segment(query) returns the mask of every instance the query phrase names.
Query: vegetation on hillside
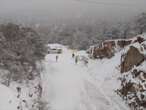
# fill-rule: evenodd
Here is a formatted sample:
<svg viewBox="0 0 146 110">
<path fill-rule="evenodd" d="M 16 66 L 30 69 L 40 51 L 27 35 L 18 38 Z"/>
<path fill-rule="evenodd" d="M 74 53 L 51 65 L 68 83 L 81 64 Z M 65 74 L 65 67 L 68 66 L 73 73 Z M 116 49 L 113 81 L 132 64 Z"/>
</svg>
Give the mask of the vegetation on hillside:
<svg viewBox="0 0 146 110">
<path fill-rule="evenodd" d="M 10 81 L 10 80 L 21 81 L 24 79 L 31 79 L 33 78 L 34 70 L 36 73 L 37 69 L 36 64 L 37 61 L 41 61 L 44 58 L 45 54 L 45 44 L 43 40 L 41 40 L 41 38 L 33 29 L 26 27 L 22 27 L 22 26 L 10 23 L 1 25 L 0 26 L 0 66 L 1 68 L 6 70 L 9 71 L 7 76 L 8 80 L 7 85 L 9 85 Z"/>
</svg>

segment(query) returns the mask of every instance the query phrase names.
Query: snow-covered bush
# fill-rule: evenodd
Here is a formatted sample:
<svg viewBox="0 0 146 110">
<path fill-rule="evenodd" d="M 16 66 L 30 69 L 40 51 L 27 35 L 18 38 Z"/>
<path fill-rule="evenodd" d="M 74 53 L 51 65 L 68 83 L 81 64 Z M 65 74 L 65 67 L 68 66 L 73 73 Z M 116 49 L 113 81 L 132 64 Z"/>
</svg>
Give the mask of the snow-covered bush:
<svg viewBox="0 0 146 110">
<path fill-rule="evenodd" d="M 8 86 L 10 82 L 10 80 L 21 81 L 24 79 L 33 79 L 34 73 L 37 73 L 36 61 L 40 61 L 44 58 L 45 54 L 45 48 L 44 43 L 41 39 L 41 38 L 33 29 L 26 27 L 22 27 L 22 26 L 10 23 L 2 25 L 0 25 L 0 63 L 0 67 L 4 69 L 9 71 L 8 78 Z"/>
<path fill-rule="evenodd" d="M 119 90 L 118 88 L 118 93 L 128 104 L 131 108 L 134 108 L 134 110 L 144 110 L 145 107 L 146 109 L 146 72 L 141 70 L 139 70 L 136 68 L 127 73 L 121 76 L 120 81 L 121 79 L 121 86 Z"/>
</svg>

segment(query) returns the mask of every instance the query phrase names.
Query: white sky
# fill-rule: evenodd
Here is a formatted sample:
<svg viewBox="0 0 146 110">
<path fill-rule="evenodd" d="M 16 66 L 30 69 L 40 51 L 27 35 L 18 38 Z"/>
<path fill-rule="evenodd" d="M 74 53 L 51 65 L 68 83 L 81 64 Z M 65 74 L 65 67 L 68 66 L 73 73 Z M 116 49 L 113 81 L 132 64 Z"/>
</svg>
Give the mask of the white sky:
<svg viewBox="0 0 146 110">
<path fill-rule="evenodd" d="M 146 13 L 146 0 L 0 0 L 0 14 L 11 15 L 20 17 L 21 16 L 32 17 L 37 16 L 35 17 L 41 16 L 42 18 L 44 17 L 53 18 L 51 19 L 60 18 L 72 18 L 72 19 L 81 17 L 97 19 L 98 18 L 102 19 L 103 18 L 125 18 L 131 16 L 136 15 L 140 13 L 145 11 Z"/>
</svg>

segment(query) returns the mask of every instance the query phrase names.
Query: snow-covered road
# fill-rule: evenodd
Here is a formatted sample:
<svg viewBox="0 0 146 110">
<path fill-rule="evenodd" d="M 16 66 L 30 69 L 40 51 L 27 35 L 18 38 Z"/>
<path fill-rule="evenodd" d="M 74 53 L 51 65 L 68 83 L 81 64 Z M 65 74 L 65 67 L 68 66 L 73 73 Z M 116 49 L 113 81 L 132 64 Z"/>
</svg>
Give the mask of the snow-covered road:
<svg viewBox="0 0 146 110">
<path fill-rule="evenodd" d="M 48 102 L 48 110 L 124 110 L 122 105 L 122 108 L 116 103 L 109 98 L 103 91 L 101 87 L 99 86 L 100 82 L 93 77 L 87 72 L 89 72 L 88 67 L 85 66 L 80 64 L 75 64 L 74 59 L 70 57 L 72 53 L 71 50 L 65 49 L 64 48 L 63 54 L 59 55 L 59 58 L 57 63 L 55 60 L 55 56 L 57 55 L 53 55 L 51 54 L 46 56 L 45 66 L 45 70 L 42 79 L 43 77 L 43 95 L 44 99 Z"/>
</svg>

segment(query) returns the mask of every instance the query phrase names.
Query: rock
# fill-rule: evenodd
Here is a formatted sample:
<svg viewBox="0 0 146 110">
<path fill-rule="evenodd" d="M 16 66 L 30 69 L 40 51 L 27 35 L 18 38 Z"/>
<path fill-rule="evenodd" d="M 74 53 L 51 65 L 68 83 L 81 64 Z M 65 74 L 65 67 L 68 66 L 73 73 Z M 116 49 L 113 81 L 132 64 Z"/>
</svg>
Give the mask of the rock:
<svg viewBox="0 0 146 110">
<path fill-rule="evenodd" d="M 144 55 L 140 53 L 138 49 L 132 46 L 131 46 L 127 53 L 124 57 L 124 59 L 121 64 L 121 73 L 127 72 L 133 68 L 135 66 L 137 66 L 141 64 L 144 60 Z"/>
<path fill-rule="evenodd" d="M 106 58 L 110 58 L 115 55 L 114 54 L 113 50 L 111 50 L 111 49 L 107 47 L 102 47 L 104 48 L 96 48 L 93 53 L 93 57 L 96 58 L 101 58 L 99 59 Z"/>
</svg>

